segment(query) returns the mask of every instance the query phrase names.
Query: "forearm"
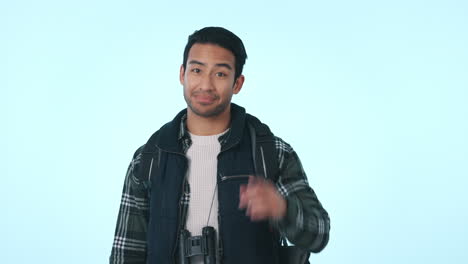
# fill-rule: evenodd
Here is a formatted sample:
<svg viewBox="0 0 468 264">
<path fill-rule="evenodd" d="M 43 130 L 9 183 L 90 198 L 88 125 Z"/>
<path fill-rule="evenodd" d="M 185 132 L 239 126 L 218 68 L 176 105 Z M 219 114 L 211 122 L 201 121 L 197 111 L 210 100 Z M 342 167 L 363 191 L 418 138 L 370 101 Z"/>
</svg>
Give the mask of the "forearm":
<svg viewBox="0 0 468 264">
<path fill-rule="evenodd" d="M 146 261 L 146 234 L 147 224 L 146 220 L 143 216 L 130 214 L 120 211 L 118 219 L 111 253 L 110 260 L 110 264 L 144 264 Z"/>
<path fill-rule="evenodd" d="M 285 217 L 279 221 L 277 225 L 280 231 L 289 241 L 298 246 L 313 252 L 319 252 L 327 245 L 329 238 L 330 222 L 328 214 L 323 208 L 310 187 L 306 190 L 290 195 L 286 198 L 287 204 L 287 212 Z"/>
<path fill-rule="evenodd" d="M 146 251 L 148 216 L 148 194 L 145 186 L 140 179 L 136 177 L 140 160 L 137 151 L 127 171 L 124 184 L 119 212 L 115 231 L 114 242 L 112 248 L 110 259 L 110 264 L 144 264 L 146 261 Z"/>
<path fill-rule="evenodd" d="M 320 252 L 327 244 L 329 239 L 330 221 L 328 214 L 322 206 L 313 190 L 309 185 L 307 177 L 304 171 L 298 156 L 294 151 L 287 143 L 280 144 L 282 151 L 279 156 L 280 172 L 278 180 L 276 184 L 278 191 L 285 199 L 287 203 L 286 215 L 281 220 L 276 222 L 275 225 L 279 230 L 288 240 L 296 245 L 313 252 Z"/>
</svg>

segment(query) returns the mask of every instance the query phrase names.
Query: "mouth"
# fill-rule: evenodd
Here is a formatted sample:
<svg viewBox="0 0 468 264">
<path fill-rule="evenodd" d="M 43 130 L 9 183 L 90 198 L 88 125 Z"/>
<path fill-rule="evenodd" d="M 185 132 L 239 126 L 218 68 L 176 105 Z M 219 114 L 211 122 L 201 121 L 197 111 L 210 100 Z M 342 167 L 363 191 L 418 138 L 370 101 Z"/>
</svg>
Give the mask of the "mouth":
<svg viewBox="0 0 468 264">
<path fill-rule="evenodd" d="M 206 105 L 214 103 L 217 99 L 217 97 L 213 95 L 205 94 L 194 94 L 193 96 L 197 102 L 203 105 Z"/>
</svg>

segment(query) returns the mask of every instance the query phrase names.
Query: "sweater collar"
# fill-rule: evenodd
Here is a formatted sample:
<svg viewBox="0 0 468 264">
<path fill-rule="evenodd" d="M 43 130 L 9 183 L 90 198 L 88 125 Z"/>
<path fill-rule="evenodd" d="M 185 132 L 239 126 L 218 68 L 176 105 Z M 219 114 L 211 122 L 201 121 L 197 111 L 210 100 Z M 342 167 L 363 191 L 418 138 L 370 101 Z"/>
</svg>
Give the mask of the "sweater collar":
<svg viewBox="0 0 468 264">
<path fill-rule="evenodd" d="M 153 140 L 155 145 L 163 150 L 170 152 L 185 153 L 188 148 L 191 144 L 191 142 L 186 123 L 187 115 L 187 109 L 180 111 L 173 120 L 162 127 L 159 132 L 157 137 Z M 225 150 L 239 143 L 242 137 L 245 125 L 246 113 L 244 108 L 233 103 L 231 103 L 231 122 L 229 131 L 220 137 L 219 138 L 221 145 L 221 151 Z"/>
</svg>

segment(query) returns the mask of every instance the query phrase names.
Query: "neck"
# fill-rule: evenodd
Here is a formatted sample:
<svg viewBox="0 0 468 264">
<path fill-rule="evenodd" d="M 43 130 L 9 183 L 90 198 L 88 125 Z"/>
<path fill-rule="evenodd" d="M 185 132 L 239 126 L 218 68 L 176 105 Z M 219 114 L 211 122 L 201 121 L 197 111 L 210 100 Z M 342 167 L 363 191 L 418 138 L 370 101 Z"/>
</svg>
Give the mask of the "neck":
<svg viewBox="0 0 468 264">
<path fill-rule="evenodd" d="M 187 127 L 189 131 L 193 134 L 197 135 L 206 136 L 219 134 L 227 130 L 229 127 L 231 119 L 231 111 L 230 105 L 224 112 L 217 116 L 211 117 L 204 117 L 194 114 L 188 107 L 187 114 Z"/>
</svg>

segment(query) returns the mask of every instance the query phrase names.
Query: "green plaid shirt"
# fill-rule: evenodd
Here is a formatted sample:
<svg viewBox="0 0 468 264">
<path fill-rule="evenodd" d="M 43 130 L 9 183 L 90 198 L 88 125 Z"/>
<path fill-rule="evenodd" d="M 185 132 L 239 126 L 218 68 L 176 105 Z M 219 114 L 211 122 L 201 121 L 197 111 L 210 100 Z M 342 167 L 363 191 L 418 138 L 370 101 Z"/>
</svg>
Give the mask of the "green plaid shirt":
<svg viewBox="0 0 468 264">
<path fill-rule="evenodd" d="M 328 244 L 330 223 L 328 214 L 322 206 L 313 190 L 309 185 L 306 174 L 296 153 L 289 144 L 285 142 L 279 137 L 275 137 L 275 142 L 280 174 L 276 183 L 277 191 L 287 200 L 287 214 L 281 221 L 272 223 L 284 237 L 294 244 L 313 252 L 319 252 Z M 147 232 L 149 217 L 149 209 L 150 193 L 148 189 L 149 179 L 143 180 L 138 177 L 138 170 L 141 160 L 143 147 L 140 147 L 135 153 L 126 173 L 121 202 L 110 259 L 111 264 L 146 263 L 147 245 Z M 191 141 L 187 131 L 185 117 L 183 117 L 180 125 L 179 138 L 182 142 L 184 153 L 190 147 Z M 190 186 L 185 182 L 183 195 L 180 200 L 182 211 L 182 219 L 186 219 L 190 197 Z M 222 146 L 228 136 L 229 132 L 219 138 Z"/>
</svg>

